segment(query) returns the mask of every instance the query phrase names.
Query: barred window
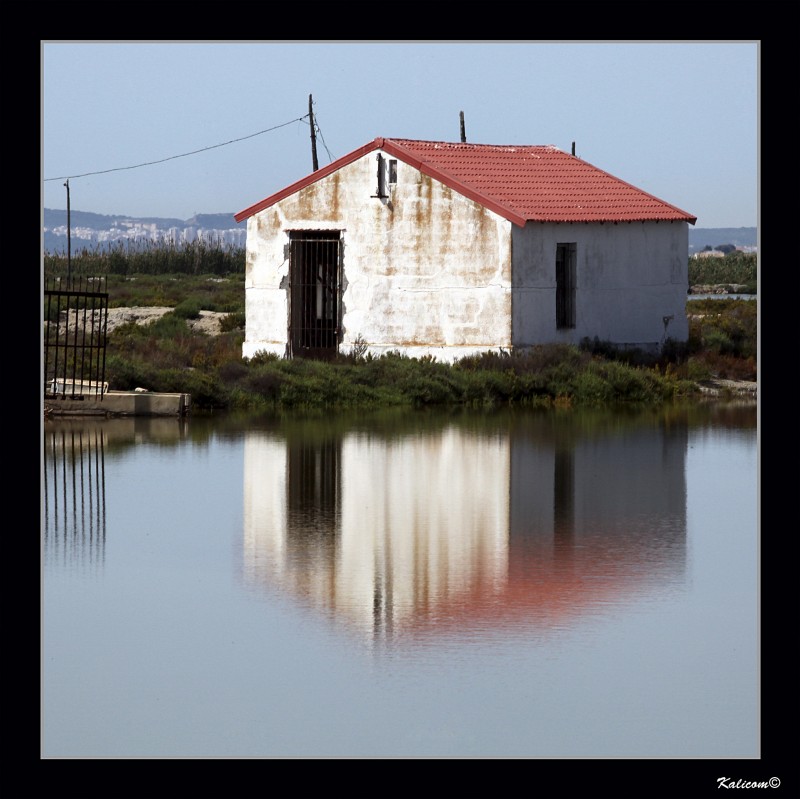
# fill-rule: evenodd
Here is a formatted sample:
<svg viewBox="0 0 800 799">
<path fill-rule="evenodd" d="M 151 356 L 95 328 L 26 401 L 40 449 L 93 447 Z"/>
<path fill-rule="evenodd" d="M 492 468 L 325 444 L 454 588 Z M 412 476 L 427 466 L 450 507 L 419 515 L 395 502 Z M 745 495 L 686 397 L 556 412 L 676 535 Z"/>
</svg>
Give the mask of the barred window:
<svg viewBox="0 0 800 799">
<path fill-rule="evenodd" d="M 556 324 L 558 329 L 575 328 L 576 324 L 575 298 L 576 294 L 576 243 L 558 243 L 556 249 Z"/>
</svg>

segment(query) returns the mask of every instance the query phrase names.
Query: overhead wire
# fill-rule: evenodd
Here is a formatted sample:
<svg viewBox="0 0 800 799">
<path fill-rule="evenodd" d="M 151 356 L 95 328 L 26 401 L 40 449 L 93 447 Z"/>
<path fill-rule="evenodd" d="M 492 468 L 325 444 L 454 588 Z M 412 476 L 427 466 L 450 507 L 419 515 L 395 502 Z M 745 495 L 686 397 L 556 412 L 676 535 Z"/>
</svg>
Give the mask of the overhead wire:
<svg viewBox="0 0 800 799">
<path fill-rule="evenodd" d="M 76 175 L 68 175 L 44 179 L 44 183 L 57 180 L 67 180 L 119 171 L 134 169 L 146 166 L 153 165 L 203 152 L 249 139 L 254 137 L 289 125 L 307 119 L 308 114 L 300 117 L 258 132 L 222 143 L 206 147 L 193 151 L 135 165 L 96 171 L 84 173 Z"/>
</svg>

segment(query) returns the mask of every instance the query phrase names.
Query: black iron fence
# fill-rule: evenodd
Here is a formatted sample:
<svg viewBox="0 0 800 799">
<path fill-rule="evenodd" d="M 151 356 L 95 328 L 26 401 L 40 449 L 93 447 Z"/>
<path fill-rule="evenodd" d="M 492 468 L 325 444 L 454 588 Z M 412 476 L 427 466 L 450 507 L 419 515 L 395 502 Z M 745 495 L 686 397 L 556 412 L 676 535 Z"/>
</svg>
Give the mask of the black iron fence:
<svg viewBox="0 0 800 799">
<path fill-rule="evenodd" d="M 46 398 L 82 399 L 86 398 L 101 399 L 108 389 L 105 379 L 106 345 L 108 312 L 108 291 L 105 277 L 80 277 L 69 279 L 61 277 L 48 278 L 45 283 L 44 300 L 44 389 Z"/>
</svg>

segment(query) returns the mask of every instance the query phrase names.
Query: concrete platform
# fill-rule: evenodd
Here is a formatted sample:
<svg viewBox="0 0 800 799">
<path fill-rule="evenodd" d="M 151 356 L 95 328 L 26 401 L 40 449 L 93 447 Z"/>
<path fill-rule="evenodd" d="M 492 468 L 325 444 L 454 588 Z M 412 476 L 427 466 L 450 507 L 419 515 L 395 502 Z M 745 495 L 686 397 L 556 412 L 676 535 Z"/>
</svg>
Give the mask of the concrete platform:
<svg viewBox="0 0 800 799">
<path fill-rule="evenodd" d="M 182 417 L 188 415 L 191 407 L 191 395 L 182 393 L 128 392 L 110 390 L 100 397 L 91 395 L 71 397 L 49 396 L 44 399 L 44 416 L 100 416 L 105 417 L 136 416 L 162 417 L 167 416 Z"/>
</svg>

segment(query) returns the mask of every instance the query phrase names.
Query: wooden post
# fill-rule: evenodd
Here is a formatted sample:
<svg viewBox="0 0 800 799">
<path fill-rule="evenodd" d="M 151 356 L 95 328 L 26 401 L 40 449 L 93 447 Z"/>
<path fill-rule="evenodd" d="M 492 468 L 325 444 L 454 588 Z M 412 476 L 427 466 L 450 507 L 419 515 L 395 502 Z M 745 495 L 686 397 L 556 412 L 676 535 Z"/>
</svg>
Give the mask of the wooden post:
<svg viewBox="0 0 800 799">
<path fill-rule="evenodd" d="M 309 98 L 309 119 L 311 134 L 312 160 L 313 171 L 318 171 L 318 163 L 316 147 L 315 127 L 313 114 L 312 101 L 312 96 L 310 93 Z"/>
<path fill-rule="evenodd" d="M 68 271 L 68 291 L 71 283 L 71 233 L 70 204 L 69 178 L 67 179 L 64 185 L 67 190 L 67 249 Z"/>
</svg>

